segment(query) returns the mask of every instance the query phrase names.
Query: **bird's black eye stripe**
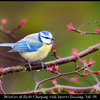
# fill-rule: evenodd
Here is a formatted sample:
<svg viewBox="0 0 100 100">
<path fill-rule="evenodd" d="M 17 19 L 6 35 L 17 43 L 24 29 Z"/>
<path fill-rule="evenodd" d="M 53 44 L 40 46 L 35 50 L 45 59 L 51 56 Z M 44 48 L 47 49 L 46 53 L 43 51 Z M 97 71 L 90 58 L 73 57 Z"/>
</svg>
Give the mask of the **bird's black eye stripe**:
<svg viewBox="0 0 100 100">
<path fill-rule="evenodd" d="M 41 36 L 42 37 L 48 39 L 54 40 L 54 38 L 52 38 Z"/>
<path fill-rule="evenodd" d="M 51 38 L 47 37 L 41 36 L 44 38 L 49 39 Z"/>
<path fill-rule="evenodd" d="M 51 38 L 45 37 L 46 39 L 50 39 Z"/>
</svg>

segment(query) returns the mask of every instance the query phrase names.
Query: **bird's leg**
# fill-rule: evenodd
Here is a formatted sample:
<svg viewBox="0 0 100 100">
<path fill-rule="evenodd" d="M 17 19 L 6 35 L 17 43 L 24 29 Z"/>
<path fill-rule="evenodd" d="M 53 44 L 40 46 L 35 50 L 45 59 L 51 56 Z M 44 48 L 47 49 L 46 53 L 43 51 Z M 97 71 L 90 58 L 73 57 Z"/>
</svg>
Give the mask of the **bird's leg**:
<svg viewBox="0 0 100 100">
<path fill-rule="evenodd" d="M 42 69 L 44 69 L 45 64 L 44 63 L 41 59 L 40 64 Z"/>
<path fill-rule="evenodd" d="M 31 72 L 32 68 L 30 61 L 28 61 L 28 64 Z"/>
</svg>

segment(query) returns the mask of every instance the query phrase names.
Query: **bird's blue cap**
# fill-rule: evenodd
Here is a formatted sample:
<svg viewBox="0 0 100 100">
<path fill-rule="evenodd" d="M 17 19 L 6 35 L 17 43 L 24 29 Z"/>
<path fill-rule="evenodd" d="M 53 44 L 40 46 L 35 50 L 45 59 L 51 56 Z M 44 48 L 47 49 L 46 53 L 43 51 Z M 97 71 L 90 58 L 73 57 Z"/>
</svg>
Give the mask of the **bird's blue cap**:
<svg viewBox="0 0 100 100">
<path fill-rule="evenodd" d="M 44 31 L 40 31 L 45 35 L 49 35 L 50 32 L 45 30 Z"/>
</svg>

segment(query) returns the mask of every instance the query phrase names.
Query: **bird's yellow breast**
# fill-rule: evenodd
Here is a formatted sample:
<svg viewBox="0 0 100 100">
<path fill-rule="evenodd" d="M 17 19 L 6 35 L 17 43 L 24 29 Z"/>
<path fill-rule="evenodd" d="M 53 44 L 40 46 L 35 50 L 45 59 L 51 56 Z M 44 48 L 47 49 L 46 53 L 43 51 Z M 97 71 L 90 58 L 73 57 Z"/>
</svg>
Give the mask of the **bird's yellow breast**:
<svg viewBox="0 0 100 100">
<path fill-rule="evenodd" d="M 43 44 L 43 45 L 38 51 L 32 52 L 20 52 L 19 54 L 24 58 L 29 61 L 36 61 L 44 59 L 48 54 L 51 50 L 52 46 L 52 44 L 50 45 Z"/>
</svg>

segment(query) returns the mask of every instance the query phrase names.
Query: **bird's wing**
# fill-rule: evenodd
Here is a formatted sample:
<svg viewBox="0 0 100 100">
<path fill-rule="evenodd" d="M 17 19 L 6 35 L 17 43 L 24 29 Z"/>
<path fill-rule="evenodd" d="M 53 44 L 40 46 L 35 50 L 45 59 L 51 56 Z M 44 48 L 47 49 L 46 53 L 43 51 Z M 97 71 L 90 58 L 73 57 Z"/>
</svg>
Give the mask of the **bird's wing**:
<svg viewBox="0 0 100 100">
<path fill-rule="evenodd" d="M 31 43 L 27 41 L 23 40 L 24 41 L 18 41 L 13 48 L 14 49 L 12 49 L 8 52 L 32 52 L 36 51 L 40 48 L 42 47 L 42 43 L 37 43 L 37 41 L 34 41 L 34 43 Z"/>
</svg>

